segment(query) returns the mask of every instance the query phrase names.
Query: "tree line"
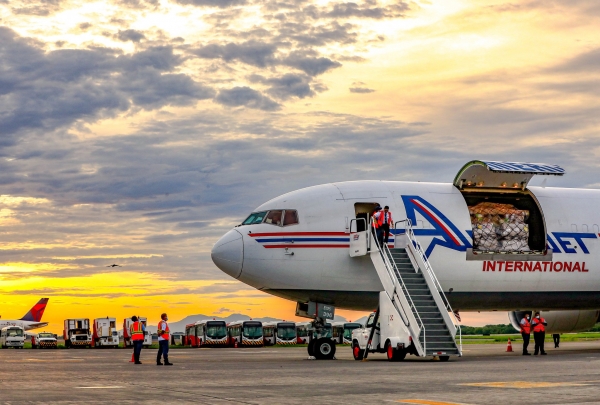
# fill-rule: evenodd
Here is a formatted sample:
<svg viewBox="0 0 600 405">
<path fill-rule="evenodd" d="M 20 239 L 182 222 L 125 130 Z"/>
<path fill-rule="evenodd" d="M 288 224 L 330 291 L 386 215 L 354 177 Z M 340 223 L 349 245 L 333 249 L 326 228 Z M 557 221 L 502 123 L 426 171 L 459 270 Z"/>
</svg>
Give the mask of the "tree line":
<svg viewBox="0 0 600 405">
<path fill-rule="evenodd" d="M 495 325 L 486 325 L 482 327 L 461 326 L 461 330 L 463 335 L 482 335 L 505 334 L 512 334 L 519 333 L 512 325 L 508 324 L 499 324 Z M 587 330 L 587 332 L 600 332 L 600 323 L 597 323 L 595 326 Z"/>
</svg>

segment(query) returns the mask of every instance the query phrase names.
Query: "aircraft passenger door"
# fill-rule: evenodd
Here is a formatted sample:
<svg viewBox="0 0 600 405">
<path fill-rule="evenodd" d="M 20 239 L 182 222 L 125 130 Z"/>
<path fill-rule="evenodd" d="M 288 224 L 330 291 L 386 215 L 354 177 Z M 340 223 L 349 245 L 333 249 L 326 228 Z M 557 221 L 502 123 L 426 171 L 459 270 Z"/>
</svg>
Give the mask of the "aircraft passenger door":
<svg viewBox="0 0 600 405">
<path fill-rule="evenodd" d="M 349 250 L 350 257 L 363 256 L 367 254 L 368 250 L 368 232 L 365 218 L 357 218 L 350 221 L 350 231 L 349 235 L 350 239 Z M 363 231 L 359 231 L 360 228 Z"/>
<path fill-rule="evenodd" d="M 350 247 L 349 252 L 351 257 L 362 256 L 366 255 L 369 251 L 370 245 L 371 228 L 370 223 L 371 217 L 375 211 L 375 207 L 379 205 L 377 202 L 358 202 L 354 204 L 355 210 L 355 219 L 350 220 Z"/>
</svg>

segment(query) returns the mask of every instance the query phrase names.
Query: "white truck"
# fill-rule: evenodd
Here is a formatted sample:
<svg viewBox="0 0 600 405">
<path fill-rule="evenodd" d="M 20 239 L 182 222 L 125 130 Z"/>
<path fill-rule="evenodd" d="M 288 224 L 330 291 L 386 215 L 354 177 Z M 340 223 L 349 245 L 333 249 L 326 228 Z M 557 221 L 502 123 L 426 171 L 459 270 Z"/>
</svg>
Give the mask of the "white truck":
<svg viewBox="0 0 600 405">
<path fill-rule="evenodd" d="M 94 319 L 93 325 L 93 329 L 92 342 L 93 347 L 106 347 L 119 348 L 119 335 L 116 326 L 116 318 L 105 317 L 107 318 L 98 318 Z"/>
<path fill-rule="evenodd" d="M 32 349 L 38 349 L 47 348 L 56 349 L 58 345 L 57 344 L 57 337 L 55 334 L 48 332 L 41 332 L 31 336 Z"/>
<path fill-rule="evenodd" d="M 16 348 L 23 349 L 24 345 L 25 336 L 23 328 L 19 326 L 8 326 L 0 329 L 0 348 L 9 348 L 11 347 Z"/>
<path fill-rule="evenodd" d="M 64 322 L 63 336 L 66 348 L 85 347 L 91 347 L 92 339 L 90 331 L 90 324 L 88 318 L 76 318 L 74 319 L 66 319 Z"/>
<path fill-rule="evenodd" d="M 130 327 L 133 323 L 132 318 L 125 318 L 123 324 L 123 332 L 124 347 L 132 347 L 133 345 L 131 340 L 130 331 Z M 143 346 L 148 347 L 152 345 L 152 335 L 147 329 L 144 333 L 144 341 Z M 138 317 L 139 321 L 143 324 L 144 328 L 147 328 L 147 317 Z"/>
<path fill-rule="evenodd" d="M 381 344 L 381 324 L 380 319 L 377 319 L 368 353 L 386 353 L 389 361 L 402 361 L 412 348 L 410 344 L 410 337 L 398 330 L 394 331 L 397 333 L 386 333 L 385 336 L 400 336 L 399 341 L 389 342 L 384 345 Z M 365 326 L 352 330 L 352 349 L 354 360 L 362 360 L 365 355 L 375 320 L 376 316 L 376 312 L 372 312 L 368 318 Z M 388 328 L 393 325 L 386 325 Z"/>
</svg>

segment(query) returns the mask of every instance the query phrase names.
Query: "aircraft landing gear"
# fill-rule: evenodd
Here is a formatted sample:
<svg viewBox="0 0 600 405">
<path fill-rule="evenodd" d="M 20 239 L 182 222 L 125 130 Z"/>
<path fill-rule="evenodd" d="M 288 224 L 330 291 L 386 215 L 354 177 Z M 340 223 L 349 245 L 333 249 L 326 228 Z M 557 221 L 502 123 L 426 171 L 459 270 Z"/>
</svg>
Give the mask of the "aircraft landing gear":
<svg viewBox="0 0 600 405">
<path fill-rule="evenodd" d="M 320 338 L 315 340 L 313 347 L 313 352 L 314 357 L 318 360 L 330 360 L 334 359 L 335 354 L 336 350 L 336 344 L 332 339 L 328 338 Z"/>
<path fill-rule="evenodd" d="M 333 360 L 336 352 L 336 342 L 329 337 L 322 337 L 326 320 L 322 318 L 316 318 L 313 323 L 314 333 L 314 337 L 310 340 L 307 348 L 309 356 L 318 360 Z"/>
</svg>

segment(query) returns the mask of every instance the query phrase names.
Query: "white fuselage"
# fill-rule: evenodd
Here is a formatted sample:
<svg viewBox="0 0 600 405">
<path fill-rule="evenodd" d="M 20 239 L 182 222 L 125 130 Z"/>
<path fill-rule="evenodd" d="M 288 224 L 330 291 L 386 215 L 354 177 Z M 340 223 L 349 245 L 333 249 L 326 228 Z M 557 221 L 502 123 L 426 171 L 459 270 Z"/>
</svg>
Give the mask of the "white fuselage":
<svg viewBox="0 0 600 405">
<path fill-rule="evenodd" d="M 13 320 L 0 320 L 0 328 L 3 328 L 7 326 L 18 326 L 22 328 L 26 331 L 40 328 L 48 325 L 48 322 L 35 322 L 31 321 Z"/>
<path fill-rule="evenodd" d="M 382 287 L 369 256 L 349 257 L 350 223 L 356 216 L 356 203 L 374 203 L 389 206 L 395 221 L 412 218 L 416 237 L 427 252 L 433 269 L 453 307 L 462 310 L 512 310 L 522 308 L 557 309 L 600 309 L 600 190 L 528 187 L 542 213 L 547 241 L 544 255 L 532 258 L 495 255 L 485 260 L 469 257 L 468 252 L 472 245 L 470 215 L 465 198 L 459 189 L 452 184 L 381 181 L 357 181 L 322 185 L 299 190 L 280 196 L 257 207 L 256 212 L 279 209 L 297 209 L 299 223 L 288 226 L 280 226 L 268 223 L 239 226 L 228 232 L 213 248 L 212 257 L 216 265 L 229 275 L 260 290 L 295 301 L 313 301 L 329 303 L 341 308 L 371 310 L 377 307 L 378 294 Z"/>
</svg>

